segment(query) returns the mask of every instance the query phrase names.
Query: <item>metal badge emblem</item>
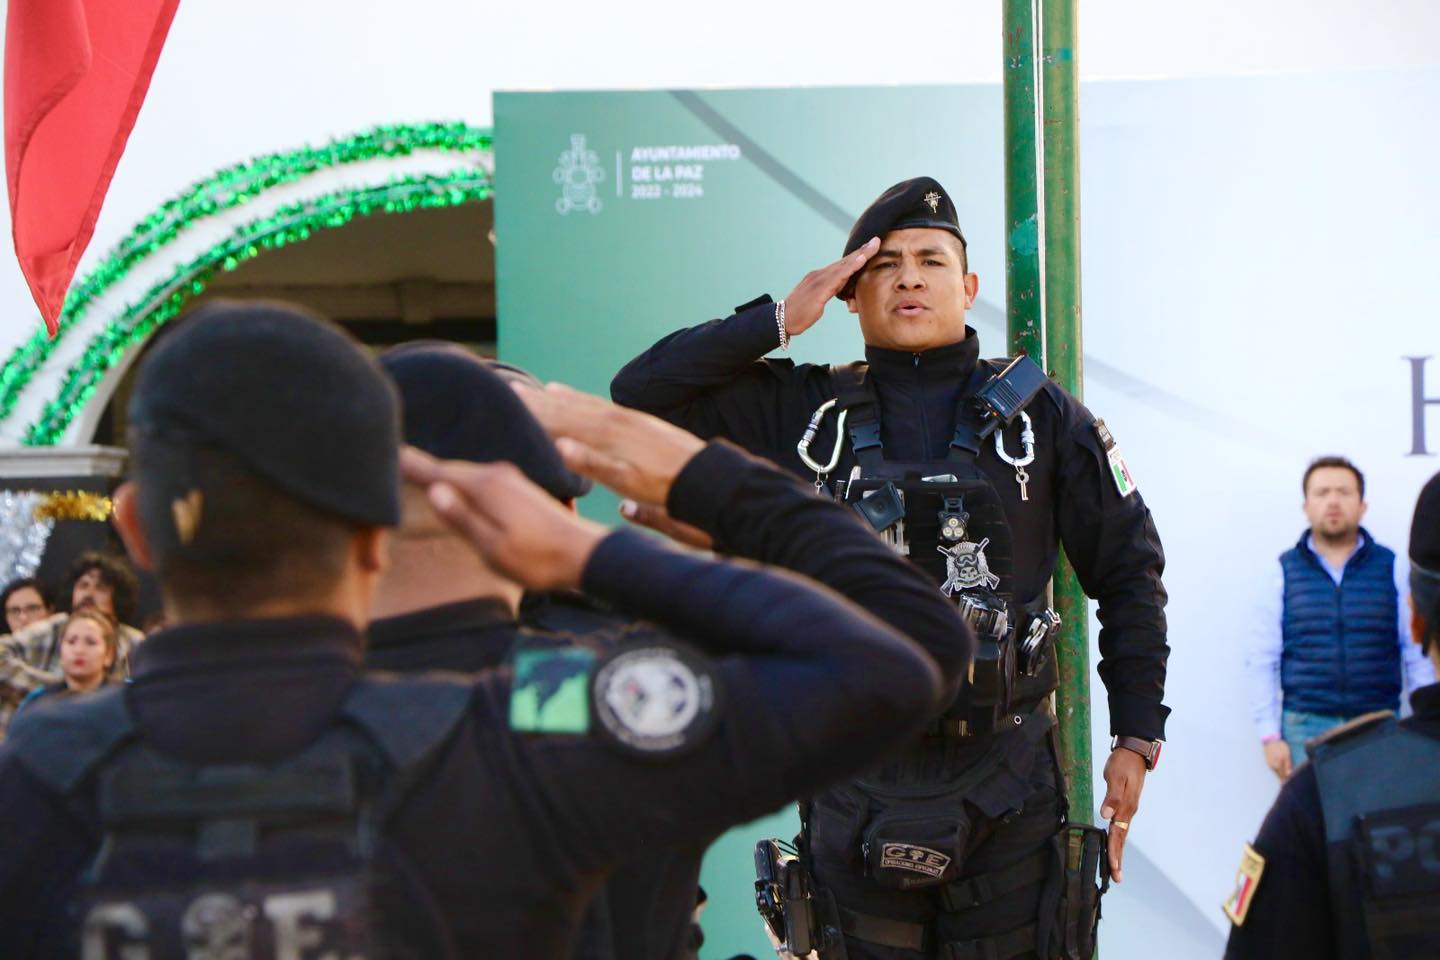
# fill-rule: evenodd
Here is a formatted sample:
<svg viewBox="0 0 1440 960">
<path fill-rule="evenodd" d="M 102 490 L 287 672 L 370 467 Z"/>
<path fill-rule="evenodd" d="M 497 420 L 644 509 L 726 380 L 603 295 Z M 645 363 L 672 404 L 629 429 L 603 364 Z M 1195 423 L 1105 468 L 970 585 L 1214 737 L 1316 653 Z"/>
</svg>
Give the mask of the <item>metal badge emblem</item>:
<svg viewBox="0 0 1440 960">
<path fill-rule="evenodd" d="M 718 720 L 717 697 L 717 678 L 710 662 L 696 653 L 668 644 L 623 649 L 601 664 L 594 676 L 591 695 L 592 709 L 602 735 L 627 752 L 646 757 L 671 757 L 697 746 Z"/>
<path fill-rule="evenodd" d="M 937 551 L 946 556 L 946 579 L 941 587 L 942 592 L 951 597 L 958 591 L 985 587 L 992 590 L 1000 584 L 1000 578 L 991 573 L 983 550 L 991 541 L 987 538 L 978 543 L 967 541 L 949 547 L 937 546 Z"/>
<path fill-rule="evenodd" d="M 932 191 L 925 195 L 923 199 L 926 204 L 928 204 L 933 213 L 938 212 L 938 204 L 942 196 L 936 192 Z"/>
</svg>

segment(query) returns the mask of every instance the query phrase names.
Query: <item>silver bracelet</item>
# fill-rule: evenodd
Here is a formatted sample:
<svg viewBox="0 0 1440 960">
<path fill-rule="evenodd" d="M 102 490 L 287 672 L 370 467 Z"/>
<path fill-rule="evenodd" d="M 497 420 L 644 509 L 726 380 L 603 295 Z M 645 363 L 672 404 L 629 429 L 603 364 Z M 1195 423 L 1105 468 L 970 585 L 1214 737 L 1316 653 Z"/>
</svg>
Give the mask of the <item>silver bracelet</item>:
<svg viewBox="0 0 1440 960">
<path fill-rule="evenodd" d="M 779 338 L 779 346 L 781 350 L 788 350 L 790 339 L 786 326 L 786 305 L 783 299 L 776 303 L 776 308 L 775 312 Z"/>
</svg>

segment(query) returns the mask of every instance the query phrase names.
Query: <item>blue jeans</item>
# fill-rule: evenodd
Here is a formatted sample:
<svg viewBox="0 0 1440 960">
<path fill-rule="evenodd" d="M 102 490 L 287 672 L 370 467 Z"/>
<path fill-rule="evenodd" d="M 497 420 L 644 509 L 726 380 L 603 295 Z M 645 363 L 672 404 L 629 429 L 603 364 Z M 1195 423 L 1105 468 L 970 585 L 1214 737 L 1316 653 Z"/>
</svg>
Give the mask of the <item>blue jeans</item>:
<svg viewBox="0 0 1440 960">
<path fill-rule="evenodd" d="M 1335 715 L 1328 715 L 1287 710 L 1282 711 L 1282 736 L 1290 749 L 1293 768 L 1297 768 L 1308 759 L 1304 745 L 1307 741 L 1347 721 L 1347 717 Z"/>
<path fill-rule="evenodd" d="M 1329 715 L 1282 710 L 1282 736 L 1291 750 L 1292 768 L 1297 768 L 1308 759 L 1304 746 L 1307 741 L 1353 718 L 1345 716 Z"/>
</svg>

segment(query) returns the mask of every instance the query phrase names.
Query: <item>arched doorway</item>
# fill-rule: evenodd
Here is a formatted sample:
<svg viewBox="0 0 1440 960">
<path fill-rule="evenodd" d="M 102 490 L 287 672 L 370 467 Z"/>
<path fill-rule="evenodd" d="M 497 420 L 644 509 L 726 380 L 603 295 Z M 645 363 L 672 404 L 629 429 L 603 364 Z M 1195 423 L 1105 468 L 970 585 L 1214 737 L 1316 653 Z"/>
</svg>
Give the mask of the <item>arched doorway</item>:
<svg viewBox="0 0 1440 960">
<path fill-rule="evenodd" d="M 187 187 L 145 217 L 74 284 L 53 341 L 41 330 L 10 353 L 0 370 L 0 471 L 7 479 L 1 494 L 79 495 L 100 504 L 123 467 L 125 405 L 136 360 L 171 321 L 211 296 L 295 299 L 331 317 L 377 348 L 401 340 L 436 336 L 492 350 L 495 337 L 494 257 L 491 236 L 492 147 L 489 131 L 459 123 L 423 123 L 379 127 L 323 144 L 268 154 L 227 167 Z M 38 573 L 52 584 L 80 549 L 114 545 L 103 515 L 60 517 L 41 545 Z M 11 526 L 32 523 L 12 510 Z M 37 558 L 31 555 L 25 573 L 36 572 Z M 23 571 L 0 570 L 6 579 Z"/>
<path fill-rule="evenodd" d="M 493 342 L 493 251 L 488 239 L 493 155 L 489 131 L 456 123 L 386 126 L 311 147 L 262 156 L 220 171 L 186 189 L 145 218 L 71 289 L 57 338 L 46 340 L 42 330 L 15 350 L 0 369 L 0 442 L 35 447 L 84 447 L 115 425 L 102 426 L 111 401 L 150 337 L 205 296 L 258 292 L 305 301 L 383 340 L 404 328 L 382 326 L 409 321 L 417 336 L 443 335 L 444 322 L 487 321 Z M 484 207 L 484 214 L 454 218 L 430 216 L 470 206 Z M 424 318 L 442 327 L 421 333 Z"/>
</svg>

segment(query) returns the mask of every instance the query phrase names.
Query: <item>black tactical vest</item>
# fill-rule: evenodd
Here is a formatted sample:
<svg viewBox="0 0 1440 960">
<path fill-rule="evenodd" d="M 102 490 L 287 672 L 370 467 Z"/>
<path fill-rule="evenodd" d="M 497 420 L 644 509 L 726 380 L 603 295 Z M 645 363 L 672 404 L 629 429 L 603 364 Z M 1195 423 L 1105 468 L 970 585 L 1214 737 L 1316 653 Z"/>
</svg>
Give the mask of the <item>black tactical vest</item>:
<svg viewBox="0 0 1440 960">
<path fill-rule="evenodd" d="M 1324 816 L 1333 915 L 1340 957 L 1372 957 L 1382 960 L 1440 956 L 1440 740 L 1404 728 L 1387 710 L 1356 719 L 1306 745 L 1316 775 Z"/>
<path fill-rule="evenodd" d="M 377 958 L 454 956 L 453 946 L 433 903 L 400 852 L 386 844 L 381 828 L 463 718 L 472 688 L 460 681 L 371 679 L 357 681 L 334 725 L 298 755 L 278 763 L 190 766 L 152 749 L 132 724 L 120 686 L 56 710 L 35 712 L 18 725 L 10 744 L 28 770 L 78 810 L 97 810 L 104 839 L 96 858 L 77 886 L 67 922 L 76 956 L 89 960 L 197 956 L 255 960 L 306 955 Z"/>
<path fill-rule="evenodd" d="M 902 462 L 885 459 L 881 442 L 879 399 L 865 363 L 831 367 L 837 410 L 845 416 L 844 427 L 857 463 L 848 477 L 835 478 L 834 497 L 852 506 L 891 546 L 928 574 L 957 605 L 976 633 L 977 652 L 969 683 L 944 716 L 948 731 L 965 734 L 993 732 L 1015 722 L 1015 709 L 1029 710 L 1056 688 L 1058 677 L 1051 650 L 1058 619 L 1040 603 L 1021 604 L 1014 591 L 1014 541 L 1002 500 L 985 471 L 975 463 L 983 442 L 990 442 L 975 403 L 976 394 L 995 379 L 997 367 L 981 361 L 964 391 L 956 415 L 955 433 L 944 461 Z"/>
</svg>

